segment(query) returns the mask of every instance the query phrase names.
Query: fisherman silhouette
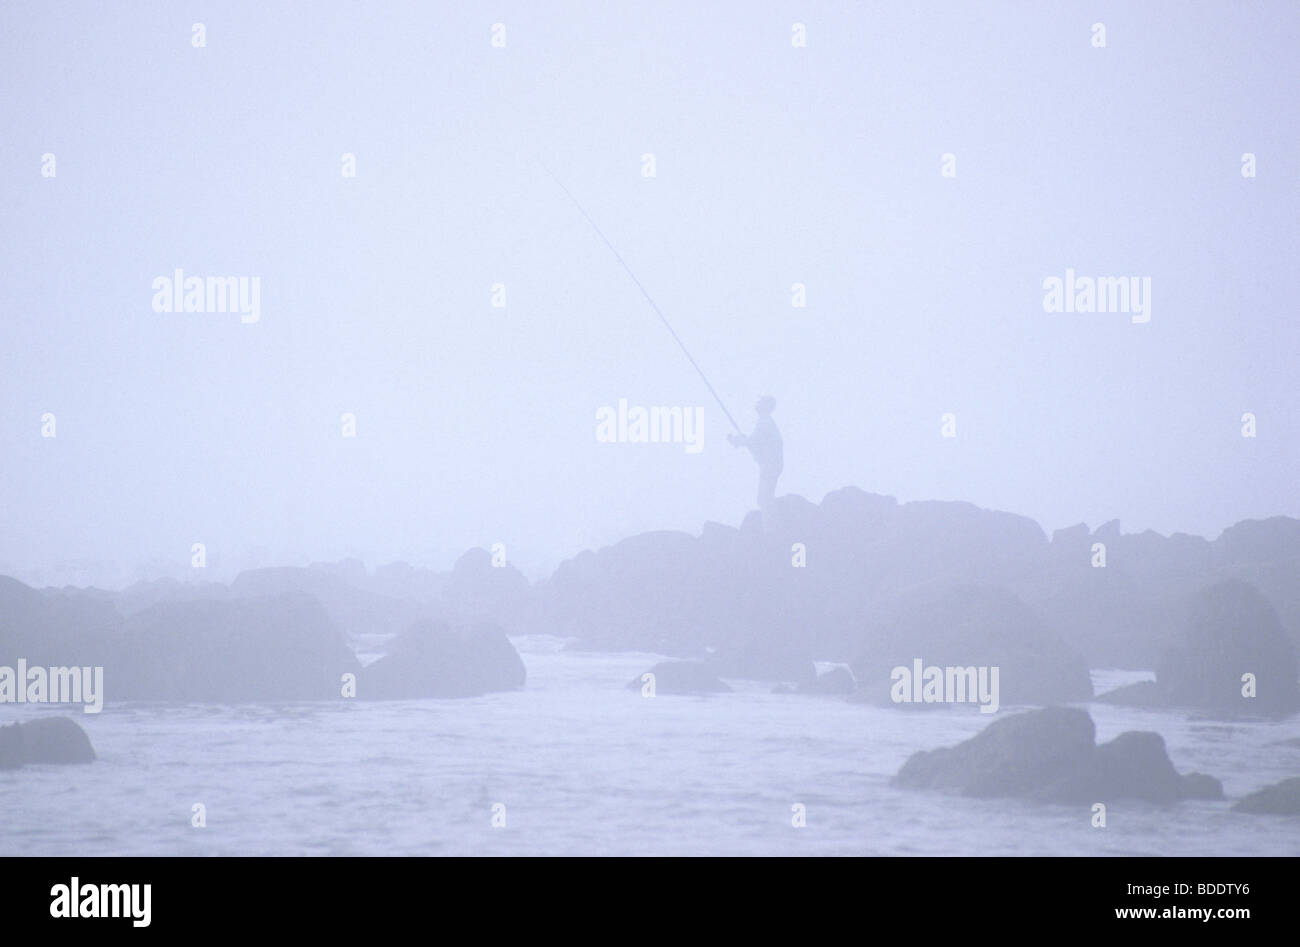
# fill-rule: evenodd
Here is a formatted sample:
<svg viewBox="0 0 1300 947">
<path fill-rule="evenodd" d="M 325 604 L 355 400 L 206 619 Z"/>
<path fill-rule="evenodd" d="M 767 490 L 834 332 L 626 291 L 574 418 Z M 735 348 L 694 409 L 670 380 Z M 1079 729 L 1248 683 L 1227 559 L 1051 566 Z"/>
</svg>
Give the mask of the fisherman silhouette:
<svg viewBox="0 0 1300 947">
<path fill-rule="evenodd" d="M 771 529 L 776 483 L 783 469 L 783 440 L 771 416 L 776 404 L 775 399 L 770 396 L 763 396 L 754 404 L 758 418 L 752 433 L 747 436 L 742 434 L 728 434 L 728 440 L 735 447 L 743 446 L 748 449 L 759 467 L 758 504 L 765 528 Z"/>
</svg>

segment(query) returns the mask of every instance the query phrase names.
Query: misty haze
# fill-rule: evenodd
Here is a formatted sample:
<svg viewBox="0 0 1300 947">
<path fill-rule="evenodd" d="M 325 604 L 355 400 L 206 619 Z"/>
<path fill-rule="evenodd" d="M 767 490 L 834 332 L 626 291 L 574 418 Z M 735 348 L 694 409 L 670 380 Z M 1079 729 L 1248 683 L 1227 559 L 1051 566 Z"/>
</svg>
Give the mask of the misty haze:
<svg viewBox="0 0 1300 947">
<path fill-rule="evenodd" d="M 1076 4 L 784 5 L 387 4 L 382 8 L 235 3 L 191 10 L 160 2 L 92 7 L 7 3 L 0 12 L 0 328 L 0 855 L 1293 855 L 1300 852 L 1300 402 L 1296 395 L 1300 134 L 1295 66 L 1300 7 Z"/>
</svg>

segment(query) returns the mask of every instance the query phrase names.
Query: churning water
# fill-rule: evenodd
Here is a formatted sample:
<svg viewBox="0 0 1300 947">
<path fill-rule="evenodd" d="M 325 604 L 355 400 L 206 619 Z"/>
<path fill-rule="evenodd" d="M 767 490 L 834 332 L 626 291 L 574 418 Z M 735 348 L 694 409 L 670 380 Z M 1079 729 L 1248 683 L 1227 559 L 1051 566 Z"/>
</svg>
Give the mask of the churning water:
<svg viewBox="0 0 1300 947">
<path fill-rule="evenodd" d="M 733 681 L 734 692 L 706 697 L 644 696 L 625 685 L 657 660 L 653 655 L 567 653 L 556 639 L 517 639 L 529 676 L 525 690 L 470 699 L 234 706 L 114 704 L 110 695 L 99 716 L 76 714 L 100 756 L 92 766 L 32 766 L 0 774 L 0 855 L 593 855 L 597 854 L 968 855 L 1300 855 L 1300 820 L 1234 814 L 1228 802 L 1191 801 L 1168 807 L 1111 802 L 1105 828 L 1092 828 L 1090 808 L 961 798 L 893 789 L 887 783 L 910 753 L 965 740 L 993 720 L 970 706 L 909 711 L 830 698 L 772 694 L 770 685 Z M 1297 722 L 1222 722 L 1094 704 L 1099 742 L 1133 728 L 1160 732 L 1179 771 L 1204 771 L 1221 779 L 1229 800 L 1300 771 Z M 1099 690 L 1133 678 L 1133 674 L 1095 674 Z M 6 705 L 0 724 L 35 712 Z M 206 828 L 191 827 L 194 805 L 205 806 Z M 806 828 L 791 825 L 795 805 L 806 807 Z M 504 805 L 505 827 L 492 827 L 495 805 Z"/>
</svg>

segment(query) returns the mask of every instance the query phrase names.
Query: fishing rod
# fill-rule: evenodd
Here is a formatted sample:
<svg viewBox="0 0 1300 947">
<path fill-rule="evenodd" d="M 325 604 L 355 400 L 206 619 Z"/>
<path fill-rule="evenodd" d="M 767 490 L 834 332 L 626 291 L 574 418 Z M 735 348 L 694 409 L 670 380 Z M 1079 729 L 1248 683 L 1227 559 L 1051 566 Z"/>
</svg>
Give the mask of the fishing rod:
<svg viewBox="0 0 1300 947">
<path fill-rule="evenodd" d="M 538 162 L 574 204 L 612 253 L 639 289 L 697 372 L 707 388 L 737 433 L 744 433 L 728 410 L 702 370 L 651 296 L 620 254 L 576 198 L 542 160 L 539 155 Z"/>
</svg>

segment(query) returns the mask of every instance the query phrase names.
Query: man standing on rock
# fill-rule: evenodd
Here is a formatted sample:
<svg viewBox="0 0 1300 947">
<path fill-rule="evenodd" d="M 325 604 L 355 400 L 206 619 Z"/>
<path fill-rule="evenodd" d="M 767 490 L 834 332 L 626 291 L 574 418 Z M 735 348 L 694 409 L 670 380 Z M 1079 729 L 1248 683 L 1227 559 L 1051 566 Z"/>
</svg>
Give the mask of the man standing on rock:
<svg viewBox="0 0 1300 947">
<path fill-rule="evenodd" d="M 765 529 L 771 529 L 776 483 L 783 469 L 783 440 L 771 416 L 775 406 L 775 399 L 770 396 L 763 396 L 754 404 L 758 419 L 751 435 L 728 434 L 728 439 L 734 447 L 746 446 L 759 467 L 758 504 Z"/>
</svg>

